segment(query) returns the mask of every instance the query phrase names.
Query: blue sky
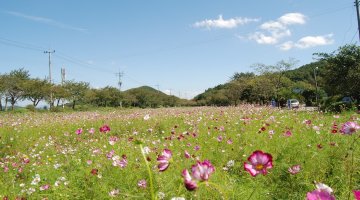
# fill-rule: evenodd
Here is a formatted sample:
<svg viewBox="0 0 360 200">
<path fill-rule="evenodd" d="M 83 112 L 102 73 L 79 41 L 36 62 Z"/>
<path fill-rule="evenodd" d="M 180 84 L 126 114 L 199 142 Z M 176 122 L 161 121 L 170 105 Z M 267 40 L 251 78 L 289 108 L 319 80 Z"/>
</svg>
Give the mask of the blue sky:
<svg viewBox="0 0 360 200">
<path fill-rule="evenodd" d="M 281 60 L 292 58 L 299 60 L 297 67 L 314 61 L 312 54 L 318 52 L 332 52 L 342 45 L 358 42 L 356 14 L 353 0 L 318 0 L 314 1 L 278 0 L 255 0 L 251 1 L 231 0 L 216 1 L 204 0 L 187 1 L 163 0 L 124 0 L 100 1 L 76 0 L 48 1 L 0 0 L 0 73 L 6 73 L 22 67 L 29 71 L 32 77 L 44 78 L 48 76 L 48 56 L 43 51 L 55 50 L 52 59 L 52 76 L 55 83 L 61 82 L 60 70 L 65 67 L 67 80 L 84 81 L 89 82 L 92 87 L 117 86 L 118 78 L 115 73 L 123 72 L 122 83 L 122 90 L 147 85 L 184 98 L 190 98 L 206 89 L 226 82 L 236 72 L 247 72 L 252 71 L 251 65 L 257 63 L 274 64 Z"/>
</svg>

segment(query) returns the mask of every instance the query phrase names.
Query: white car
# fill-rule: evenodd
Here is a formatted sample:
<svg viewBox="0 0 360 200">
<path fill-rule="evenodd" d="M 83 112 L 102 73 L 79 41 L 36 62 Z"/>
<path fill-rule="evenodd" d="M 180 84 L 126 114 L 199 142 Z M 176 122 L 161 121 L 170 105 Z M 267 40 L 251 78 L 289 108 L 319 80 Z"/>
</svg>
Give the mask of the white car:
<svg viewBox="0 0 360 200">
<path fill-rule="evenodd" d="M 300 103 L 299 102 L 297 99 L 290 99 L 289 98 L 288 103 L 289 108 L 299 108 Z"/>
</svg>

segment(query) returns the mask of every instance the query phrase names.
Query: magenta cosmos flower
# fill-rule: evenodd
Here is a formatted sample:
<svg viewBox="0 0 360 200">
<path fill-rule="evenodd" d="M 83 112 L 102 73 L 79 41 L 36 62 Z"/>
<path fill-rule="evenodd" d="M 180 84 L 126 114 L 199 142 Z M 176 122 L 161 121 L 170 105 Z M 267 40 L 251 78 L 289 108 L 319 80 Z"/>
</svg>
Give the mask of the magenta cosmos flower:
<svg viewBox="0 0 360 200">
<path fill-rule="evenodd" d="M 78 129 L 74 132 L 78 135 L 82 134 L 83 133 L 83 129 L 81 128 Z"/>
<path fill-rule="evenodd" d="M 307 195 L 307 200 L 335 200 L 335 196 L 332 194 L 333 192 L 332 188 L 322 183 L 316 183 L 316 185 L 317 189 L 311 192 L 308 192 Z"/>
<path fill-rule="evenodd" d="M 164 171 L 167 169 L 170 163 L 170 159 L 172 158 L 172 154 L 171 150 L 167 149 L 164 149 L 161 155 L 159 157 L 158 155 L 157 162 L 159 163 L 158 166 L 159 171 L 163 172 Z"/>
<path fill-rule="evenodd" d="M 360 125 L 359 125 L 355 122 L 347 122 L 343 124 L 341 129 L 341 133 L 346 134 L 352 134 L 356 132 L 356 131 L 360 129 Z"/>
<path fill-rule="evenodd" d="M 198 181 L 207 181 L 212 173 L 214 173 L 215 169 L 213 165 L 207 160 L 206 160 L 202 162 L 198 161 L 197 164 L 193 165 L 191 169 L 191 176 L 187 169 L 185 169 L 182 171 L 182 175 L 184 179 L 184 184 L 187 189 L 191 191 L 196 189 L 198 187 L 197 184 Z"/>
<path fill-rule="evenodd" d="M 268 174 L 267 173 L 267 169 L 271 169 L 273 166 L 272 161 L 272 157 L 271 155 L 267 153 L 263 153 L 262 151 L 258 150 L 256 151 L 255 151 L 249 156 L 248 161 L 251 163 L 248 163 L 244 162 L 244 169 L 249 172 L 252 176 L 256 176 L 260 173 L 262 173 L 264 175 Z"/>
<path fill-rule="evenodd" d="M 360 190 L 354 190 L 353 193 L 356 200 L 360 200 Z"/>
<path fill-rule="evenodd" d="M 110 127 L 108 125 L 104 125 L 98 129 L 100 130 L 98 131 L 105 133 L 109 132 L 110 131 Z"/>
</svg>

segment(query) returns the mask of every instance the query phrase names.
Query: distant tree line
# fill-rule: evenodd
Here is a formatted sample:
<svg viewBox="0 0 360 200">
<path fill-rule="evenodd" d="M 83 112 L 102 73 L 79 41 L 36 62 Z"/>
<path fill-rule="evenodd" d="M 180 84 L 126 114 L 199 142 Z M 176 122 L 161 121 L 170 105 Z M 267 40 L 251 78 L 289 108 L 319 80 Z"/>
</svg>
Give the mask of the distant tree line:
<svg viewBox="0 0 360 200">
<path fill-rule="evenodd" d="M 77 105 L 85 106 L 104 107 L 117 107 L 121 106 L 128 107 L 159 107 L 164 106 L 168 107 L 173 106 L 178 106 L 191 105 L 190 101 L 167 95 L 150 87 L 142 87 L 123 92 L 114 87 L 108 86 L 99 89 L 91 88 L 87 82 L 66 81 L 62 84 L 50 84 L 48 80 L 44 80 L 30 77 L 29 71 L 22 68 L 4 74 L 0 74 L 0 110 L 8 110 L 10 105 L 12 111 L 18 101 L 28 100 L 32 102 L 32 105 L 27 107 L 35 108 L 42 101 L 49 105 L 51 109 L 56 110 L 66 107 L 70 107 L 75 110 Z"/>
<path fill-rule="evenodd" d="M 360 99 L 360 47 L 356 45 L 347 45 L 340 47 L 337 51 L 330 53 L 315 53 L 318 59 L 317 61 L 303 66 L 297 69 L 293 69 L 297 62 L 295 59 L 282 60 L 274 65 L 267 65 L 259 63 L 252 66 L 255 72 L 235 73 L 228 82 L 209 89 L 194 98 L 199 105 L 213 105 L 220 106 L 237 105 L 241 103 L 269 104 L 273 99 L 280 106 L 286 104 L 287 99 L 295 98 L 309 106 L 317 106 L 319 105 L 328 106 L 345 96 L 351 97 L 355 102 Z"/>
</svg>

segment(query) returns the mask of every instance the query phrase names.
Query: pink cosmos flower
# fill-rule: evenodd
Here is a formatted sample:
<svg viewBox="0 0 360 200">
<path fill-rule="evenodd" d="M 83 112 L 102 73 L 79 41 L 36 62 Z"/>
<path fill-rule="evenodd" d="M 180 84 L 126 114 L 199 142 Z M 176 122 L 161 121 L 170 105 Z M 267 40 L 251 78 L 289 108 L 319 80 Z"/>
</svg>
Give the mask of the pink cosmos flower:
<svg viewBox="0 0 360 200">
<path fill-rule="evenodd" d="M 287 130 L 284 134 L 284 136 L 288 137 L 292 136 L 292 132 L 289 130 Z"/>
<path fill-rule="evenodd" d="M 82 134 L 83 133 L 83 129 L 81 128 L 78 129 L 74 132 L 78 135 Z"/>
<path fill-rule="evenodd" d="M 244 169 L 249 172 L 252 176 L 256 176 L 261 173 L 264 175 L 268 174 L 267 173 L 267 169 L 271 169 L 273 167 L 272 160 L 272 155 L 267 153 L 265 153 L 259 150 L 255 151 L 248 157 L 248 159 L 249 163 L 244 162 Z"/>
<path fill-rule="evenodd" d="M 194 148 L 195 152 L 196 151 L 200 150 L 200 146 L 196 145 Z"/>
<path fill-rule="evenodd" d="M 110 131 L 110 127 L 107 125 L 103 125 L 103 126 L 99 128 L 99 131 L 103 133 L 106 133 Z"/>
<path fill-rule="evenodd" d="M 360 200 L 360 190 L 354 190 L 353 193 L 356 200 Z"/>
<path fill-rule="evenodd" d="M 113 145 L 120 139 L 116 136 L 110 136 L 109 140 L 109 144 L 112 145 Z"/>
<path fill-rule="evenodd" d="M 359 125 L 355 122 L 346 122 L 346 123 L 342 125 L 342 127 L 340 131 L 342 131 L 340 132 L 344 134 L 348 134 L 350 135 L 354 133 L 359 129 L 360 129 L 360 125 Z"/>
<path fill-rule="evenodd" d="M 113 166 L 118 166 L 122 168 L 125 168 L 126 167 L 128 163 L 126 157 L 122 157 L 122 158 L 121 160 L 119 155 L 118 157 L 117 155 L 113 157 L 112 158 L 113 162 Z"/>
<path fill-rule="evenodd" d="M 50 185 L 49 184 L 45 184 L 47 185 L 44 185 L 40 187 L 40 191 L 42 191 L 50 189 Z"/>
<path fill-rule="evenodd" d="M 109 160 L 110 159 L 114 156 L 115 152 L 116 151 L 112 150 L 106 154 L 106 156 Z"/>
<path fill-rule="evenodd" d="M 87 131 L 89 132 L 87 133 L 94 134 L 95 130 L 94 128 L 91 128 Z"/>
<path fill-rule="evenodd" d="M 224 139 L 223 138 L 220 134 L 217 138 L 217 141 L 220 142 Z"/>
<path fill-rule="evenodd" d="M 184 179 L 184 183 L 186 188 L 191 191 L 196 189 L 197 187 L 197 181 L 207 181 L 212 173 L 214 173 L 215 169 L 213 165 L 208 160 L 204 160 L 203 162 L 198 161 L 197 164 L 193 165 L 191 169 L 192 174 L 190 176 L 190 174 L 187 169 L 185 169 L 182 171 L 182 175 Z"/>
<path fill-rule="evenodd" d="M 311 192 L 308 192 L 307 195 L 307 200 L 335 200 L 335 196 L 333 196 L 333 189 L 328 186 L 322 183 L 316 183 L 316 185 L 317 189 Z"/>
<path fill-rule="evenodd" d="M 186 159 L 187 157 L 187 159 L 191 157 L 191 155 L 185 150 L 184 155 Z"/>
<path fill-rule="evenodd" d="M 200 163 L 199 160 L 197 164 L 192 166 L 192 174 L 195 179 L 203 181 L 207 181 L 209 177 L 215 170 L 215 169 L 211 163 L 207 160 L 203 161 L 205 162 Z"/>
<path fill-rule="evenodd" d="M 301 168 L 300 165 L 294 165 L 290 167 L 289 167 L 288 171 L 293 175 L 294 175 L 300 172 Z"/>
<path fill-rule="evenodd" d="M 138 187 L 142 188 L 146 188 L 147 187 L 147 183 L 145 179 L 141 179 L 143 180 L 138 181 L 137 185 L 138 183 Z"/>
<path fill-rule="evenodd" d="M 307 125 L 311 125 L 312 121 L 310 120 L 304 120 L 303 123 L 305 123 Z"/>
<path fill-rule="evenodd" d="M 232 144 L 233 142 L 230 138 L 228 141 L 227 139 L 227 144 Z"/>
<path fill-rule="evenodd" d="M 163 172 L 164 171 L 167 169 L 170 163 L 170 159 L 172 158 L 172 154 L 171 150 L 167 149 L 164 149 L 161 155 L 157 157 L 158 167 L 159 171 Z"/>
<path fill-rule="evenodd" d="M 187 190 L 191 191 L 196 189 L 197 188 L 197 184 L 196 181 L 192 180 L 192 178 L 189 173 L 187 169 L 185 169 L 182 171 L 182 175 L 184 178 L 184 184 Z"/>
</svg>

